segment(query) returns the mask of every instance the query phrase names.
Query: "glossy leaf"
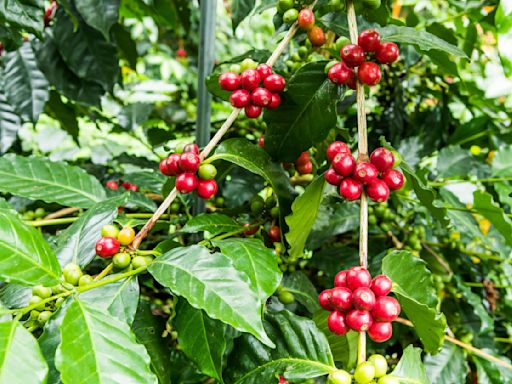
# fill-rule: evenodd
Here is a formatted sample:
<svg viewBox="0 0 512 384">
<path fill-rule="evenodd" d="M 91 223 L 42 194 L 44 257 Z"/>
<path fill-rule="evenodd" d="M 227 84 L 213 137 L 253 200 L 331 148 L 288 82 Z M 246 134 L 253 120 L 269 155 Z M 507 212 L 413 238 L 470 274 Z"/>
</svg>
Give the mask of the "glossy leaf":
<svg viewBox="0 0 512 384">
<path fill-rule="evenodd" d="M 174 249 L 162 256 L 157 258 L 147 269 L 159 283 L 169 288 L 173 293 L 185 297 L 194 308 L 202 309 L 211 317 L 222 321 L 241 331 L 251 333 L 268 346 L 273 346 L 272 342 L 265 333 L 260 317 L 262 305 L 257 295 L 250 287 L 251 283 L 248 277 L 234 267 L 230 259 L 221 253 L 211 253 L 204 247 L 196 245 L 187 247 Z"/>
<path fill-rule="evenodd" d="M 107 40 L 110 38 L 109 32 L 113 24 L 117 22 L 119 15 L 119 10 L 120 0 L 80 0 L 75 3 L 77 9 L 87 24 L 92 27 L 101 32 Z"/>
<path fill-rule="evenodd" d="M 511 370 L 479 357 L 475 355 L 473 355 L 472 359 L 476 366 L 478 375 L 479 384 L 508 384 L 512 383 L 512 372 Z M 498 356 L 490 350 L 484 347 L 483 351 L 501 359 L 510 364 L 510 359 L 503 356 Z"/>
<path fill-rule="evenodd" d="M 98 309 L 75 298 L 75 300 L 66 311 L 61 327 L 61 343 L 57 350 L 55 363 L 64 384 L 94 383 L 125 382 L 157 383 L 157 378 L 151 371 L 149 365 L 150 359 L 144 347 L 136 343 L 135 337 L 126 324 Z"/>
<path fill-rule="evenodd" d="M 8 1 L 0 1 L 0 20 L 8 22 L 11 26 L 14 26 L 36 34 L 40 34 L 44 27 L 43 21 L 44 19 L 44 2 L 41 0 L 10 0 Z"/>
<path fill-rule="evenodd" d="M 18 284 L 10 283 L 3 285 L 0 289 L 0 302 L 6 307 L 10 309 L 17 308 L 21 308 L 27 306 L 29 301 L 32 296 L 32 288 L 24 285 Z"/>
<path fill-rule="evenodd" d="M 255 5 L 255 0 L 239 0 L 232 3 L 232 19 L 233 29 L 236 29 L 239 24 L 250 14 L 253 9 Z"/>
<path fill-rule="evenodd" d="M 10 155 L 0 158 L 0 191 L 14 194 L 35 200 L 42 200 L 49 203 L 54 202 L 66 206 L 88 208 L 105 199 L 106 194 L 99 181 L 80 168 L 63 162 L 53 162 L 44 158 L 35 157 L 31 158 Z"/>
<path fill-rule="evenodd" d="M 263 244 L 262 240 L 256 239 L 250 239 L 232 238 L 230 239 L 212 241 L 212 245 L 219 248 L 224 255 L 230 258 L 235 268 L 248 276 L 251 282 L 251 287 L 256 293 L 261 301 L 264 302 L 275 292 L 281 281 L 282 273 L 278 265 L 277 260 L 273 252 Z"/>
<path fill-rule="evenodd" d="M 399 379 L 400 383 L 409 384 L 430 384 L 430 382 L 421 359 L 421 354 L 422 352 L 420 348 L 416 348 L 410 345 L 403 351 L 403 354 L 396 368 L 392 371 L 390 375 L 399 378 L 403 378 L 404 380 Z"/>
<path fill-rule="evenodd" d="M 455 281 L 458 289 L 463 296 L 463 300 L 467 302 L 471 307 L 473 309 L 473 313 L 479 321 L 479 323 L 475 328 L 479 330 L 478 335 L 485 335 L 489 334 L 493 332 L 495 324 L 493 319 L 485 307 L 482 297 L 472 291 L 471 288 L 465 285 L 462 280 L 459 276 L 454 276 Z"/>
<path fill-rule="evenodd" d="M 316 288 L 305 274 L 299 270 L 285 275 L 282 282 L 282 286 L 288 291 L 292 293 L 297 301 L 304 305 L 310 313 L 314 313 L 320 309 L 318 302 L 318 294 Z"/>
<path fill-rule="evenodd" d="M 424 360 L 424 363 L 427 374 L 431 384 L 457 384 L 464 383 L 467 374 L 468 368 L 463 350 L 451 343 L 446 343 L 441 351 L 435 355 L 427 355 Z"/>
<path fill-rule="evenodd" d="M 413 323 L 415 331 L 417 332 L 427 352 L 436 353 L 441 347 L 443 343 L 446 327 L 446 320 L 443 314 L 437 311 L 438 300 L 430 271 L 426 267 L 426 262 L 406 251 L 393 251 L 386 256 L 382 262 L 382 272 L 388 276 L 393 282 L 393 291 L 396 295 L 401 305 L 402 310 Z"/>
<path fill-rule="evenodd" d="M 4 154 L 12 145 L 16 140 L 18 131 L 21 127 L 21 119 L 16 113 L 13 106 L 8 102 L 4 91 L 0 86 L 0 154 Z M 0 73 L 3 77 L 3 72 Z"/>
<path fill-rule="evenodd" d="M 48 367 L 40 351 L 36 340 L 29 331 L 24 328 L 18 321 L 14 321 L 0 322 L 0 382 L 12 384 L 45 384 L 48 373 Z"/>
<path fill-rule="evenodd" d="M 39 231 L 23 223 L 18 216 L 10 210 L 0 209 L 0 277 L 7 282 L 14 282 L 27 285 L 33 285 L 40 284 L 48 286 L 58 284 L 61 275 L 61 271 L 55 255 L 53 251 L 44 239 Z"/>
<path fill-rule="evenodd" d="M 475 167 L 475 165 L 469 151 L 457 146 L 450 146 L 442 149 L 439 153 L 437 168 L 438 168 L 439 176 L 444 178 L 458 176 L 467 176 Z"/>
<path fill-rule="evenodd" d="M 199 232 L 206 231 L 213 235 L 235 231 L 242 229 L 242 226 L 230 217 L 222 214 L 211 213 L 213 214 L 201 214 L 190 219 L 187 223 L 182 229 L 183 232 L 190 233 L 195 233 Z"/>
<path fill-rule="evenodd" d="M 508 216 L 505 213 L 502 207 L 495 203 L 492 195 L 486 192 L 476 190 L 473 195 L 474 199 L 473 208 L 481 215 L 491 222 L 493 225 L 503 237 L 505 241 L 508 245 L 512 245 L 512 222 Z"/>
</svg>

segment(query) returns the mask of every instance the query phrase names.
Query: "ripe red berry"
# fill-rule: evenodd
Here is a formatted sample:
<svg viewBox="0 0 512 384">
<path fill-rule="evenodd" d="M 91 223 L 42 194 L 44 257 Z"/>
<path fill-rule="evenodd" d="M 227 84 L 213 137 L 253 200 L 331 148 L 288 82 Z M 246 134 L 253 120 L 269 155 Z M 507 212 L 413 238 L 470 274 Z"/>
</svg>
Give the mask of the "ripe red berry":
<svg viewBox="0 0 512 384">
<path fill-rule="evenodd" d="M 102 258 L 110 258 L 114 256 L 119 250 L 120 244 L 118 240 L 112 237 L 103 237 L 97 241 L 95 248 L 96 254 Z"/>
<path fill-rule="evenodd" d="M 236 108 L 243 108 L 250 104 L 250 94 L 247 90 L 243 90 L 239 89 L 241 90 L 235 90 L 230 96 L 230 101 L 232 106 Z"/>
<path fill-rule="evenodd" d="M 264 145 L 265 139 L 263 134 L 258 140 L 258 146 L 262 148 L 264 148 Z"/>
<path fill-rule="evenodd" d="M 271 241 L 274 242 L 280 242 L 281 240 L 281 234 L 280 227 L 278 226 L 273 226 L 269 229 L 268 234 L 268 235 Z"/>
<path fill-rule="evenodd" d="M 356 166 L 356 162 L 351 154 L 337 154 L 332 161 L 332 166 L 337 173 L 342 176 L 346 177 L 351 175 L 354 170 Z"/>
<path fill-rule="evenodd" d="M 355 167 L 353 174 L 353 178 L 363 183 L 368 183 L 372 182 L 377 179 L 378 175 L 378 171 L 376 167 L 372 164 L 367 162 L 359 162 Z"/>
<path fill-rule="evenodd" d="M 183 172 L 179 166 L 181 155 L 176 153 L 168 156 L 166 164 L 167 169 L 169 173 L 169 176 L 174 176 L 179 174 Z"/>
<path fill-rule="evenodd" d="M 248 229 L 244 231 L 244 235 L 249 236 L 251 236 L 255 234 L 259 229 L 258 225 Z M 246 223 L 242 226 L 246 227 L 250 227 L 251 225 L 252 224 Z"/>
<path fill-rule="evenodd" d="M 332 162 L 332 161 L 337 154 L 342 153 L 351 154 L 351 153 L 350 149 L 346 143 L 339 141 L 333 141 L 328 147 L 327 151 L 327 155 L 328 159 Z"/>
<path fill-rule="evenodd" d="M 187 53 L 185 49 L 181 48 L 176 51 L 176 56 L 181 58 L 185 58 L 187 55 Z"/>
<path fill-rule="evenodd" d="M 370 161 L 380 172 L 384 172 L 393 167 L 395 160 L 393 153 L 389 150 L 383 147 L 375 149 L 372 153 L 370 157 Z"/>
<path fill-rule="evenodd" d="M 371 311 L 375 304 L 376 299 L 375 295 L 371 289 L 366 287 L 361 287 L 353 291 L 352 298 L 352 303 L 354 308 L 364 310 Z"/>
<path fill-rule="evenodd" d="M 310 154 L 308 151 L 304 151 L 304 153 L 303 151 L 297 160 L 296 159 L 295 165 L 298 166 L 303 165 L 310 162 Z"/>
<path fill-rule="evenodd" d="M 357 81 L 354 75 L 354 78 L 351 79 L 347 84 L 347 85 L 350 89 L 355 90 L 357 89 Z"/>
<path fill-rule="evenodd" d="M 341 62 L 336 64 L 329 69 L 328 74 L 329 79 L 335 84 L 348 84 L 351 80 L 355 79 L 355 73 L 353 69 L 348 67 L 345 63 Z"/>
<path fill-rule="evenodd" d="M 365 52 L 376 52 L 380 45 L 380 34 L 376 30 L 370 29 L 361 32 L 358 37 L 358 45 L 362 47 Z"/>
<path fill-rule="evenodd" d="M 323 291 L 319 294 L 318 301 L 319 305 L 324 309 L 330 311 L 334 310 L 330 302 L 331 294 L 332 296 L 332 290 L 328 289 Z"/>
<path fill-rule="evenodd" d="M 399 315 L 401 310 L 400 305 L 396 299 L 392 297 L 386 296 L 381 296 L 376 299 L 374 307 L 372 311 L 372 314 L 376 321 L 389 322 L 395 320 Z"/>
<path fill-rule="evenodd" d="M 357 266 L 353 267 L 347 271 L 346 281 L 347 287 L 352 290 L 356 290 L 357 288 L 366 287 L 370 287 L 372 280 L 371 276 L 367 269 L 363 267 Z"/>
<path fill-rule="evenodd" d="M 313 164 L 310 162 L 304 164 L 296 166 L 296 169 L 298 173 L 302 175 L 311 174 L 313 170 Z"/>
<path fill-rule="evenodd" d="M 378 202 L 384 202 L 388 199 L 390 191 L 386 183 L 383 180 L 377 179 L 367 185 L 366 190 L 367 194 L 373 201 Z"/>
<path fill-rule="evenodd" d="M 383 173 L 382 178 L 382 179 L 391 190 L 396 190 L 401 189 L 404 183 L 404 178 L 403 174 L 399 171 L 397 170 L 391 169 Z"/>
<path fill-rule="evenodd" d="M 136 192 L 140 189 L 139 188 L 137 185 L 127 182 L 123 182 L 122 185 L 122 186 L 124 189 Z"/>
<path fill-rule="evenodd" d="M 259 64 L 256 69 L 260 76 L 261 80 L 265 80 L 264 79 L 272 74 L 272 69 L 269 65 L 265 64 Z"/>
<path fill-rule="evenodd" d="M 117 182 L 113 180 L 110 180 L 105 183 L 107 184 L 105 184 L 108 189 L 114 190 L 118 190 L 119 186 L 118 182 Z"/>
<path fill-rule="evenodd" d="M 358 181 L 351 178 L 346 178 L 341 181 L 339 191 L 340 195 L 347 200 L 352 201 L 359 199 L 362 193 L 362 184 Z"/>
<path fill-rule="evenodd" d="M 375 295 L 378 296 L 384 296 L 388 295 L 391 291 L 392 287 L 392 282 L 390 278 L 385 275 L 379 275 L 375 277 L 374 277 L 371 284 L 371 288 Z"/>
<path fill-rule="evenodd" d="M 392 335 L 392 326 L 391 322 L 374 322 L 368 330 L 368 334 L 371 339 L 376 342 L 381 343 L 386 341 L 390 339 Z"/>
<path fill-rule="evenodd" d="M 399 54 L 399 50 L 398 46 L 394 43 L 390 42 L 385 42 L 381 44 L 376 52 L 375 57 L 380 63 L 385 64 L 390 64 L 397 60 Z"/>
<path fill-rule="evenodd" d="M 343 179 L 343 176 L 339 175 L 333 168 L 329 168 L 324 174 L 324 177 L 326 181 L 330 184 L 335 186 L 339 186 L 339 185 Z"/>
<path fill-rule="evenodd" d="M 325 34 L 321 27 L 315 26 L 308 31 L 307 35 L 309 40 L 313 46 L 317 47 L 321 46 L 326 43 L 324 42 L 326 41 Z"/>
<path fill-rule="evenodd" d="M 274 109 L 278 107 L 281 103 L 281 98 L 279 94 L 277 93 L 272 93 L 272 98 L 270 104 L 266 107 L 269 109 Z"/>
<path fill-rule="evenodd" d="M 252 104 L 260 107 L 264 107 L 268 106 L 271 102 L 272 100 L 272 93 L 268 90 L 265 88 L 256 88 L 251 94 L 251 102 Z"/>
<path fill-rule="evenodd" d="M 338 311 L 333 311 L 328 317 L 328 327 L 330 331 L 338 335 L 345 335 L 349 330 L 345 320 L 345 316 L 342 312 Z"/>
<path fill-rule="evenodd" d="M 284 78 L 280 75 L 276 74 L 272 74 L 264 79 L 264 87 L 270 91 L 275 93 L 279 93 L 283 91 L 285 87 L 286 83 Z"/>
<path fill-rule="evenodd" d="M 364 84 L 371 86 L 375 85 L 379 83 L 381 78 L 381 71 L 379 65 L 375 63 L 371 62 L 365 62 L 360 65 L 358 72 L 358 77 L 360 81 Z"/>
<path fill-rule="evenodd" d="M 176 186 L 177 190 L 181 193 L 189 193 L 196 189 L 196 188 L 198 184 L 198 180 L 194 173 L 190 173 L 186 172 L 181 174 L 177 176 L 176 181 Z"/>
<path fill-rule="evenodd" d="M 184 172 L 188 172 L 193 173 L 197 172 L 198 169 L 201 161 L 198 155 L 192 152 L 185 152 L 187 153 L 183 153 L 180 157 L 179 164 L 179 168 Z"/>
<path fill-rule="evenodd" d="M 197 195 L 203 199 L 207 200 L 211 198 L 217 193 L 218 189 L 217 183 L 214 179 L 208 180 L 199 179 L 197 184 L 197 188 L 196 189 Z"/>
<path fill-rule="evenodd" d="M 283 377 L 285 376 L 280 376 L 279 379 L 279 383 L 277 384 L 289 384 L 288 381 Z"/>
<path fill-rule="evenodd" d="M 349 328 L 355 331 L 360 332 L 365 332 L 370 328 L 373 323 L 373 319 L 371 314 L 367 311 L 354 309 L 347 314 L 345 318 L 346 323 Z"/>
<path fill-rule="evenodd" d="M 248 69 L 243 72 L 242 73 L 240 77 L 241 83 L 242 88 L 248 91 L 252 91 L 258 87 L 261 81 L 261 77 L 258 71 L 254 69 Z"/>
<path fill-rule="evenodd" d="M 165 175 L 168 176 L 174 176 L 174 175 L 170 170 L 168 166 L 168 158 L 163 158 L 165 159 L 162 159 L 159 165 L 160 172 Z"/>
<path fill-rule="evenodd" d="M 352 308 L 352 292 L 349 288 L 345 287 L 336 287 L 331 290 L 330 304 L 335 308 L 341 311 L 346 311 Z"/>
<path fill-rule="evenodd" d="M 298 18 L 298 23 L 299 27 L 305 30 L 309 30 L 314 27 L 315 22 L 315 18 L 314 14 L 311 9 L 305 8 L 300 11 Z"/>
<path fill-rule="evenodd" d="M 250 104 L 245 107 L 245 115 L 249 118 L 257 118 L 261 115 L 262 111 L 262 107 Z"/>
<path fill-rule="evenodd" d="M 193 143 L 189 143 L 183 147 L 183 152 L 186 153 L 191 152 L 197 154 L 199 154 L 199 149 L 197 144 Z"/>
<path fill-rule="evenodd" d="M 346 276 L 348 271 L 347 270 L 343 270 L 339 272 L 335 275 L 334 282 L 335 287 L 346 287 Z"/>
<path fill-rule="evenodd" d="M 229 91 L 233 91 L 239 88 L 240 84 L 240 77 L 239 75 L 232 72 L 225 72 L 227 73 L 222 73 L 219 78 L 219 84 L 222 89 Z"/>
<path fill-rule="evenodd" d="M 353 44 L 347 44 L 341 49 L 340 53 L 341 59 L 345 62 L 347 66 L 354 68 L 360 66 L 364 62 L 365 58 L 365 53 L 363 49 L 359 45 Z"/>
</svg>

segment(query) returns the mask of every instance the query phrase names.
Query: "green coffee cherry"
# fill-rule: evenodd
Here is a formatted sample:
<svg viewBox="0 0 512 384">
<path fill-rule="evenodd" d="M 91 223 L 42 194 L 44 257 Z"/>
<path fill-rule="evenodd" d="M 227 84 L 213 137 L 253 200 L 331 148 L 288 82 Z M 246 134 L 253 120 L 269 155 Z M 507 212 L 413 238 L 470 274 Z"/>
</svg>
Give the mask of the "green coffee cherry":
<svg viewBox="0 0 512 384">
<path fill-rule="evenodd" d="M 258 215 L 264 210 L 265 206 L 265 204 L 263 200 L 260 196 L 255 196 L 252 200 L 250 205 L 251 211 L 253 214 Z"/>
<path fill-rule="evenodd" d="M 232 64 L 231 66 L 230 64 L 229 71 L 237 74 L 239 74 L 241 71 L 241 66 L 238 64 Z"/>
<path fill-rule="evenodd" d="M 332 12 L 339 11 L 343 9 L 343 4 L 341 0 L 331 0 L 329 5 L 331 13 Z"/>
<path fill-rule="evenodd" d="M 26 211 L 23 215 L 23 219 L 29 221 L 34 220 L 35 216 L 35 215 L 34 211 L 28 210 L 30 211 Z"/>
<path fill-rule="evenodd" d="M 368 218 L 368 224 L 371 226 L 375 226 L 377 223 L 377 219 L 375 215 L 369 215 Z"/>
<path fill-rule="evenodd" d="M 176 202 L 173 202 L 170 207 L 170 211 L 173 213 L 178 213 L 180 211 L 180 207 L 181 207 L 180 203 Z"/>
<path fill-rule="evenodd" d="M 63 297 L 59 297 L 55 302 L 55 307 L 58 308 L 61 306 L 65 299 Z"/>
<path fill-rule="evenodd" d="M 355 369 L 354 376 L 355 381 L 359 384 L 368 384 L 372 382 L 372 381 L 375 377 L 375 368 L 373 364 L 369 362 L 363 362 Z"/>
<path fill-rule="evenodd" d="M 247 58 L 243 60 L 240 65 L 240 71 L 242 72 L 248 69 L 254 69 L 257 67 L 258 63 L 257 63 L 253 60 L 251 58 Z"/>
<path fill-rule="evenodd" d="M 301 59 L 306 59 L 309 53 L 308 47 L 302 46 L 297 50 L 297 53 Z"/>
<path fill-rule="evenodd" d="M 45 309 L 45 305 L 44 303 L 40 303 L 44 300 L 38 296 L 32 296 L 29 300 L 28 304 L 29 306 L 36 305 L 35 308 L 35 309 L 39 311 L 43 311 Z"/>
<path fill-rule="evenodd" d="M 115 268 L 119 269 L 123 269 L 128 267 L 130 265 L 131 261 L 131 256 L 127 253 L 118 253 L 116 254 L 115 254 L 112 261 Z"/>
<path fill-rule="evenodd" d="M 65 292 L 65 290 L 61 284 L 54 286 L 51 288 L 52 294 L 56 295 L 57 294 Z"/>
<path fill-rule="evenodd" d="M 138 269 L 144 267 L 145 267 L 149 264 L 147 259 L 143 256 L 136 256 L 132 259 L 131 264 L 133 268 L 134 269 Z"/>
<path fill-rule="evenodd" d="M 81 287 L 84 286 L 91 284 L 93 282 L 93 278 L 90 275 L 86 274 L 80 277 L 78 285 Z"/>
<path fill-rule="evenodd" d="M 347 371 L 343 370 L 339 370 L 332 373 L 328 376 L 328 384 L 351 384 L 352 382 L 352 377 Z"/>
<path fill-rule="evenodd" d="M 198 172 L 200 179 L 206 180 L 210 180 L 214 179 L 217 174 L 217 170 L 215 166 L 212 164 L 201 164 L 199 168 Z"/>
<path fill-rule="evenodd" d="M 392 228 L 392 226 L 390 224 L 386 223 L 382 223 L 381 222 L 380 227 L 384 232 L 387 232 L 391 230 Z"/>
<path fill-rule="evenodd" d="M 34 214 L 35 218 L 39 219 L 43 218 L 46 214 L 46 212 L 44 208 L 40 207 L 34 211 Z"/>
<path fill-rule="evenodd" d="M 294 0 L 279 0 L 276 7 L 278 12 L 281 13 L 283 13 L 290 9 L 294 6 Z"/>
<path fill-rule="evenodd" d="M 297 20 L 298 16 L 299 13 L 297 9 L 291 8 L 284 13 L 283 18 L 283 22 L 287 24 L 291 24 L 295 22 Z"/>
<path fill-rule="evenodd" d="M 66 282 L 74 286 L 77 286 L 80 278 L 83 274 L 79 266 L 75 264 L 71 263 L 67 265 L 66 265 L 63 271 L 63 275 Z"/>
<path fill-rule="evenodd" d="M 279 294 L 278 297 L 279 301 L 284 304 L 290 304 L 294 302 L 295 300 L 294 295 L 290 292 L 286 290 L 282 290 Z"/>
<path fill-rule="evenodd" d="M 43 311 L 38 315 L 38 319 L 37 319 L 39 323 L 44 324 L 49 320 L 52 315 L 52 312 L 48 311 Z"/>
<path fill-rule="evenodd" d="M 378 354 L 374 354 L 368 358 L 368 361 L 374 365 L 375 371 L 375 377 L 378 378 L 385 376 L 387 372 L 388 366 L 387 359 L 383 356 Z"/>
<path fill-rule="evenodd" d="M 273 207 L 270 211 L 271 217 L 275 219 L 279 218 L 279 207 L 275 206 L 277 207 Z"/>
<path fill-rule="evenodd" d="M 38 317 L 40 313 L 40 311 L 36 310 L 31 310 L 30 313 L 30 319 L 36 320 Z"/>
<path fill-rule="evenodd" d="M 336 51 L 340 51 L 344 46 L 351 43 L 350 39 L 344 36 L 340 36 L 336 41 L 335 44 L 335 49 Z"/>
<path fill-rule="evenodd" d="M 43 299 L 49 298 L 52 294 L 52 290 L 49 288 L 45 287 L 41 285 L 37 285 L 32 288 L 32 294 L 36 296 L 38 296 Z"/>
<path fill-rule="evenodd" d="M 362 0 L 362 3 L 365 8 L 372 10 L 378 9 L 381 5 L 381 0 Z"/>
<path fill-rule="evenodd" d="M 114 225 L 106 225 L 102 227 L 101 232 L 101 236 L 104 237 L 110 237 L 117 238 L 117 237 L 119 233 L 119 229 Z"/>
</svg>

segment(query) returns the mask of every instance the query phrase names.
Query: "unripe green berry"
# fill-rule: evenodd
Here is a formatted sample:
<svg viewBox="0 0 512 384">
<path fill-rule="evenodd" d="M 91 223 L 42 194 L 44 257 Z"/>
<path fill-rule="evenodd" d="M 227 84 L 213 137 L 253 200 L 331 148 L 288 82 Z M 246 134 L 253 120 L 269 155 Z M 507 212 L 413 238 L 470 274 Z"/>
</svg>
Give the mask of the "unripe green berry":
<svg viewBox="0 0 512 384">
<path fill-rule="evenodd" d="M 29 221 L 34 220 L 35 216 L 35 215 L 34 211 L 30 210 L 28 211 L 26 211 L 23 215 L 23 219 Z"/>
<path fill-rule="evenodd" d="M 65 299 L 63 297 L 59 297 L 55 302 L 55 307 L 58 308 L 61 306 Z"/>
<path fill-rule="evenodd" d="M 180 207 L 181 207 L 180 203 L 176 202 L 173 202 L 170 207 L 170 211 L 173 213 L 178 213 L 180 211 Z"/>
<path fill-rule="evenodd" d="M 257 67 L 258 63 L 257 63 L 253 60 L 250 58 L 245 58 L 240 65 L 240 71 L 242 72 L 248 69 L 254 69 Z"/>
<path fill-rule="evenodd" d="M 93 278 L 90 275 L 86 274 L 80 277 L 78 285 L 81 287 L 84 286 L 91 284 L 93 282 Z"/>
<path fill-rule="evenodd" d="M 225 202 L 225 199 L 222 197 L 217 197 L 215 200 L 215 204 L 217 207 L 221 207 L 224 206 Z"/>
<path fill-rule="evenodd" d="M 368 218 L 368 224 L 371 226 L 375 226 L 377 223 L 377 219 L 375 215 L 369 215 Z"/>
<path fill-rule="evenodd" d="M 49 319 L 52 315 L 52 312 L 45 310 L 47 311 L 42 311 L 38 316 L 38 322 L 42 324 L 45 324 Z"/>
<path fill-rule="evenodd" d="M 145 267 L 148 265 L 148 261 L 147 260 L 144 256 L 136 256 L 132 259 L 131 264 L 133 268 L 134 269 L 138 269 L 144 267 Z"/>
<path fill-rule="evenodd" d="M 52 294 L 52 290 L 49 288 L 45 287 L 41 285 L 37 285 L 32 288 L 32 293 L 33 295 L 41 297 L 43 299 L 49 298 Z"/>
<path fill-rule="evenodd" d="M 368 384 L 372 382 L 372 381 L 375 377 L 375 368 L 373 364 L 369 362 L 364 362 L 362 363 L 356 367 L 354 374 L 354 378 L 358 384 Z"/>
<path fill-rule="evenodd" d="M 212 164 L 201 164 L 198 171 L 199 177 L 204 180 L 209 180 L 214 179 L 217 174 L 217 170 L 215 166 Z"/>
<path fill-rule="evenodd" d="M 282 290 L 279 294 L 278 297 L 279 301 L 284 304 L 290 304 L 294 302 L 295 300 L 294 295 L 290 292 L 286 290 Z"/>
<path fill-rule="evenodd" d="M 340 51 L 344 46 L 351 43 L 349 38 L 348 38 L 344 36 L 341 36 L 336 40 L 335 45 L 335 49 L 336 51 Z"/>
<path fill-rule="evenodd" d="M 301 59 L 306 59 L 309 53 L 308 47 L 302 46 L 297 50 L 297 53 Z"/>
<path fill-rule="evenodd" d="M 291 24 L 295 22 L 297 20 L 298 16 L 299 13 L 297 9 L 291 8 L 284 13 L 283 18 L 283 22 L 287 24 Z"/>
<path fill-rule="evenodd" d="M 44 208 L 40 207 L 34 211 L 34 217 L 39 219 L 43 218 L 46 214 L 46 212 Z"/>
<path fill-rule="evenodd" d="M 36 310 L 31 310 L 30 313 L 30 319 L 36 320 L 38 317 L 40 313 L 40 311 Z"/>
<path fill-rule="evenodd" d="M 109 224 L 111 225 L 104 225 L 101 230 L 101 236 L 104 237 L 110 237 L 117 238 L 117 237 L 119 233 L 119 228 L 118 230 L 117 226 L 113 225 Z"/>
<path fill-rule="evenodd" d="M 256 215 L 259 215 L 264 209 L 265 205 L 262 199 L 260 198 L 256 198 L 251 201 L 251 203 L 250 208 L 252 213 Z"/>
<path fill-rule="evenodd" d="M 352 382 L 352 377 L 347 371 L 343 370 L 338 370 L 328 375 L 328 384 L 351 384 Z"/>
<path fill-rule="evenodd" d="M 283 13 L 290 9 L 294 6 L 294 0 L 279 0 L 276 7 L 277 7 L 277 11 L 280 13 Z"/>
<path fill-rule="evenodd" d="M 29 306 L 36 305 L 35 308 L 35 309 L 39 311 L 43 311 L 45 309 L 45 305 L 44 303 L 40 303 L 44 300 L 38 296 L 32 296 L 29 300 L 28 304 Z"/>
<path fill-rule="evenodd" d="M 63 271 L 63 275 L 66 282 L 74 286 L 78 285 L 79 280 L 80 278 L 83 274 L 79 266 L 75 264 L 71 263 L 67 265 L 66 265 Z"/>
<path fill-rule="evenodd" d="M 113 262 L 114 267 L 118 269 L 122 269 L 126 268 L 130 265 L 131 261 L 131 256 L 127 253 L 117 253 L 113 258 L 112 262 Z"/>
<path fill-rule="evenodd" d="M 54 295 L 65 292 L 65 290 L 61 284 L 54 286 L 51 289 L 53 295 Z"/>
<path fill-rule="evenodd" d="M 275 206 L 277 207 L 273 207 L 270 211 L 271 216 L 272 218 L 277 219 L 279 216 L 279 207 Z"/>
<path fill-rule="evenodd" d="M 229 71 L 234 73 L 239 74 L 241 70 L 241 68 L 239 64 L 232 64 L 231 66 L 230 64 Z"/>
<path fill-rule="evenodd" d="M 368 358 L 368 361 L 374 365 L 375 371 L 375 377 L 378 378 L 385 376 L 387 372 L 388 366 L 387 359 L 383 356 L 378 354 L 374 354 Z"/>
<path fill-rule="evenodd" d="M 362 0 L 363 6 L 368 9 L 373 10 L 378 9 L 381 5 L 381 0 Z"/>
</svg>

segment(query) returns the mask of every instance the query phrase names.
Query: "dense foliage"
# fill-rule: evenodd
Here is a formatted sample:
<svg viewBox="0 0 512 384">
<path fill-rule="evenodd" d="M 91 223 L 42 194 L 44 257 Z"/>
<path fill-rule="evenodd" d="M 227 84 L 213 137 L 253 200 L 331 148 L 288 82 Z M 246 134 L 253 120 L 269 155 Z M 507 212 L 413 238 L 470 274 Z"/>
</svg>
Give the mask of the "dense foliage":
<svg viewBox="0 0 512 384">
<path fill-rule="evenodd" d="M 0 383 L 327 383 L 351 382 L 342 370 L 353 372 L 358 383 L 370 382 L 382 361 L 378 355 L 357 367 L 358 333 L 344 329 L 337 336 L 328 330 L 328 314 L 318 302 L 318 293 L 332 287 L 338 271 L 359 265 L 360 206 L 366 202 L 345 200 L 324 178 L 333 160 L 325 152 L 334 140 L 342 141 L 357 155 L 358 123 L 355 83 L 333 81 L 333 70 L 350 35 L 346 4 L 337 0 L 238 0 L 217 2 L 215 45 L 202 48 L 215 54 L 215 67 L 205 82 L 212 97 L 211 132 L 216 133 L 230 116 L 237 118 L 208 158 L 190 155 L 186 163 L 166 161 L 195 141 L 197 116 L 207 113 L 197 108 L 201 12 L 199 2 L 180 0 L 14 0 L 0 5 Z M 365 86 L 369 149 L 386 148 L 393 152 L 396 166 L 405 176 L 405 186 L 389 195 L 378 192 L 368 208 L 368 269 L 372 277 L 383 273 L 393 281 L 391 294 L 402 308 L 390 339 L 381 344 L 368 339 L 367 353 L 385 355 L 390 375 L 378 383 L 512 383 L 511 349 L 512 337 L 512 124 L 512 3 L 508 0 L 427 1 L 355 0 L 359 31 L 376 29 L 384 42 L 397 43 L 401 53 L 396 63 L 374 54 L 380 73 L 358 71 Z M 218 80 L 224 72 L 238 73 L 268 60 L 280 42 L 293 37 L 271 69 L 277 77 L 250 99 L 253 109 L 234 116 L 229 78 Z M 165 209 L 148 233 L 141 230 L 162 202 Z M 302 7 L 313 8 L 315 22 L 304 16 L 296 31 L 295 22 Z M 195 154 L 195 146 L 187 147 L 184 154 Z M 280 75 L 287 84 L 281 94 Z M 239 108 L 250 102 L 237 99 Z"/>
</svg>

